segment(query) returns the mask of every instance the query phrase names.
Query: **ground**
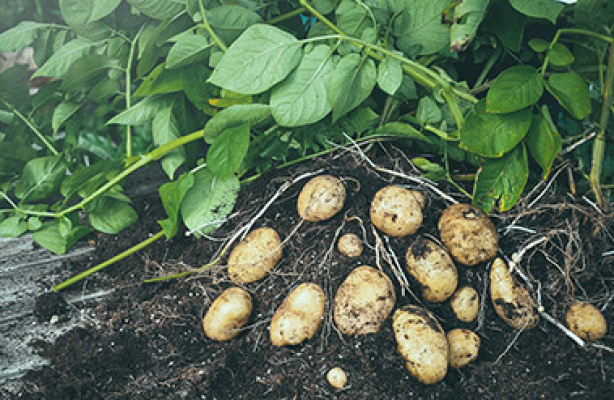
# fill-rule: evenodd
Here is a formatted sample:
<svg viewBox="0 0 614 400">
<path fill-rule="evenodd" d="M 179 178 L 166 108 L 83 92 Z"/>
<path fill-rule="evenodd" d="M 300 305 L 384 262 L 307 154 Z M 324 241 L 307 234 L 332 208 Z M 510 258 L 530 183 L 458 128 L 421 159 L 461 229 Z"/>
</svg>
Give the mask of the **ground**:
<svg viewBox="0 0 614 400">
<path fill-rule="evenodd" d="M 480 320 L 467 324 L 456 321 L 447 303 L 435 305 L 422 301 L 417 284 L 410 280 L 413 295 L 401 287 L 386 260 L 376 257 L 375 238 L 368 218 L 369 203 L 376 191 L 391 182 L 420 190 L 426 194 L 425 221 L 419 233 L 437 236 L 436 220 L 449 203 L 438 193 L 419 183 L 373 169 L 360 155 L 340 153 L 263 176 L 243 190 L 231 219 L 210 238 L 197 238 L 181 233 L 168 242 L 162 240 L 67 290 L 67 294 L 93 287 L 115 287 L 114 292 L 86 314 L 86 322 L 50 343 L 37 343 L 50 365 L 26 374 L 21 392 L 9 397 L 27 399 L 449 399 L 606 399 L 614 390 L 614 354 L 593 346 L 581 348 L 554 325 L 542 319 L 536 328 L 518 333 L 498 319 L 486 293 L 488 262 L 472 267 L 458 266 L 460 283 L 473 285 L 483 297 Z M 445 330 L 461 327 L 475 330 L 483 341 L 477 361 L 459 371 L 450 370 L 443 382 L 425 387 L 408 373 L 397 351 L 389 318 L 379 333 L 356 337 L 342 336 L 336 329 L 329 311 L 315 338 L 295 347 L 273 347 L 268 338 L 268 322 L 289 291 L 304 281 L 316 282 L 327 292 L 329 306 L 337 287 L 352 269 L 363 264 L 380 267 L 393 279 L 397 292 L 397 306 L 420 302 L 436 314 Z M 572 299 L 588 300 L 601 309 L 608 321 L 614 321 L 614 258 L 601 256 L 605 251 L 614 249 L 612 218 L 601 214 L 588 203 L 567 194 L 564 184 L 540 185 L 511 212 L 491 216 L 501 235 L 500 248 L 508 257 L 537 238 L 547 237 L 547 241 L 528 250 L 519 264 L 550 315 L 560 321 Z M 283 258 L 269 278 L 244 286 L 254 298 L 254 310 L 247 327 L 237 338 L 220 344 L 205 337 L 200 321 L 212 299 L 230 285 L 223 263 L 186 278 L 147 284 L 142 280 L 200 267 L 213 259 L 222 242 L 264 207 L 281 185 L 307 172 L 328 173 L 342 178 L 349 194 L 343 211 L 326 222 L 300 224 L 295 205 L 299 190 L 307 180 L 298 181 L 279 197 L 254 225 L 274 227 L 285 241 Z M 67 263 L 62 267 L 76 273 L 101 262 L 159 231 L 156 221 L 166 216 L 155 195 L 134 204 L 141 212 L 140 222 L 117 236 L 100 235 L 91 237 L 97 249 L 87 262 Z M 351 231 L 366 239 L 365 253 L 356 261 L 343 257 L 334 247 L 337 235 Z M 37 315 L 44 324 L 54 315 L 61 316 L 80 311 L 65 305 L 61 295 L 47 294 L 37 300 Z M 412 171 L 403 156 L 391 149 L 391 153 L 369 153 L 378 165 L 411 175 Z M 347 371 L 350 384 L 343 390 L 334 390 L 326 381 L 326 372 L 337 365 Z M 381 236 L 384 246 L 403 263 L 404 253 L 414 238 L 390 239 Z M 440 184 L 440 190 L 460 201 L 467 201 L 452 188 Z M 613 328 L 598 345 L 614 347 Z"/>
</svg>

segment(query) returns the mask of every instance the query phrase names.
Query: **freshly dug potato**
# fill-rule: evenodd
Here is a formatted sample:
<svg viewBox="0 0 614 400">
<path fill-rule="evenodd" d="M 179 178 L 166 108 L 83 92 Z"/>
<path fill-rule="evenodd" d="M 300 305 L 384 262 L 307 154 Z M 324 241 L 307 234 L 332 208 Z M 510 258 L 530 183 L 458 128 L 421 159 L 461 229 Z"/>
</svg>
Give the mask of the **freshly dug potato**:
<svg viewBox="0 0 614 400">
<path fill-rule="evenodd" d="M 498 235 L 492 222 L 482 211 L 475 207 L 467 204 L 454 204 L 447 208 L 442 214 L 439 220 L 438 225 L 441 240 L 447 248 L 454 259 L 458 262 L 465 265 L 472 266 L 478 263 L 490 260 L 495 257 L 498 247 Z"/>
<path fill-rule="evenodd" d="M 308 221 L 313 222 L 322 221 L 330 218 L 339 212 L 343 207 L 346 195 L 344 184 L 338 178 L 328 175 L 321 175 L 313 178 L 304 186 L 298 197 L 297 208 L 300 217 Z"/>
<path fill-rule="evenodd" d="M 397 309 L 393 315 L 393 329 L 397 345 L 397 349 L 405 361 L 405 366 L 416 379 L 425 384 L 434 384 L 443 380 L 447 372 L 449 356 L 449 348 L 446 335 L 439 323 L 426 309 L 412 305 L 408 305 L 400 309 Z"/>
<path fill-rule="evenodd" d="M 602 313 L 595 307 L 591 304 L 584 302 L 578 301 L 573 303 L 567 312 L 565 318 L 566 324 L 572 332 L 583 339 L 590 341 L 602 339 L 605 335 L 607 330 L 607 323 Z"/>
<path fill-rule="evenodd" d="M 202 321 L 205 334 L 211 339 L 219 341 L 226 341 L 235 337 L 239 334 L 240 330 L 247 322 L 251 313 L 253 308 L 251 295 L 245 290 L 237 287 L 231 287 L 222 292 L 213 302 L 206 313 Z"/>
<path fill-rule="evenodd" d="M 327 375 L 327 379 L 329 383 L 333 388 L 338 389 L 342 389 L 346 386 L 347 382 L 347 374 L 342 368 L 338 367 L 334 367 L 328 371 Z"/>
<path fill-rule="evenodd" d="M 342 235 L 337 244 L 338 251 L 345 256 L 351 258 L 359 257 L 363 251 L 363 245 L 362 240 L 355 234 L 351 233 L 347 233 Z"/>
<path fill-rule="evenodd" d="M 228 258 L 228 273 L 231 280 L 236 283 L 250 283 L 264 278 L 269 271 L 273 269 L 282 257 L 282 250 L 280 237 L 274 229 L 266 227 L 262 227 L 254 230 L 247 235 L 244 240 L 235 246 Z"/>
<path fill-rule="evenodd" d="M 383 323 L 387 319 L 395 305 L 396 297 L 393 284 L 386 274 L 374 268 L 367 266 L 361 266 L 351 272 L 337 290 L 334 301 L 334 320 L 339 330 L 345 335 L 360 335 L 378 332 Z"/>
<path fill-rule="evenodd" d="M 495 310 L 502 320 L 515 329 L 529 329 L 535 327 L 539 320 L 539 315 L 537 311 L 536 304 L 525 287 L 521 286 L 517 281 L 510 273 L 507 265 L 501 258 L 497 258 L 492 264 L 490 272 L 490 293 L 492 302 Z"/>
<path fill-rule="evenodd" d="M 272 344 L 276 346 L 295 345 L 313 337 L 318 329 L 325 311 L 326 297 L 324 292 L 321 287 L 314 283 L 302 283 L 289 294 L 275 313 L 271 321 L 269 334 Z"/>
<path fill-rule="evenodd" d="M 395 237 L 403 237 L 414 233 L 419 229 L 422 224 L 425 199 L 424 195 L 420 192 L 403 188 L 399 186 L 390 185 L 380 189 L 375 195 L 370 208 L 370 217 L 373 225 L 387 235 Z"/>
<path fill-rule="evenodd" d="M 479 353 L 480 341 L 479 336 L 469 329 L 453 329 L 447 333 L 447 338 L 449 346 L 449 366 L 454 369 L 458 369 L 467 365 L 476 359 Z"/>
<path fill-rule="evenodd" d="M 421 236 L 416 239 L 409 247 L 406 253 L 406 260 L 407 270 L 418 282 L 421 285 L 423 297 L 428 301 L 434 303 L 439 303 L 444 301 L 450 297 L 454 292 L 458 283 L 458 277 L 456 268 L 452 260 L 446 250 L 431 240 Z"/>
<path fill-rule="evenodd" d="M 479 310 L 479 295 L 475 289 L 468 286 L 464 286 L 455 292 L 450 300 L 450 305 L 457 319 L 460 321 L 468 323 L 473 321 L 477 317 Z"/>
</svg>

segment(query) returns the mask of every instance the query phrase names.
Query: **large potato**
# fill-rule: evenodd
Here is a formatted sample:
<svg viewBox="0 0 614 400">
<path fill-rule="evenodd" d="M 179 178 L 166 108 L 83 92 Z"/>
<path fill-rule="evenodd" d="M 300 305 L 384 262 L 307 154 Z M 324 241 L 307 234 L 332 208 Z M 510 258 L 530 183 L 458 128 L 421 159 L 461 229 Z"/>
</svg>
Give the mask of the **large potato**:
<svg viewBox="0 0 614 400">
<path fill-rule="evenodd" d="M 289 294 L 275 313 L 271 321 L 269 333 L 272 344 L 276 346 L 295 345 L 313 337 L 319 327 L 325 311 L 326 297 L 324 292 L 321 287 L 314 283 L 303 283 L 297 287 Z"/>
<path fill-rule="evenodd" d="M 397 345 L 397 349 L 403 358 L 407 369 L 416 379 L 425 384 L 434 384 L 443 380 L 447 372 L 449 357 L 449 347 L 445 332 L 437 320 L 425 308 L 409 305 L 395 311 L 393 318 L 393 329 Z"/>
<path fill-rule="evenodd" d="M 591 341 L 600 339 L 604 337 L 607 331 L 607 323 L 602 313 L 595 307 L 591 304 L 584 302 L 577 301 L 571 305 L 566 314 L 565 319 L 566 323 L 570 330 L 583 339 Z"/>
<path fill-rule="evenodd" d="M 464 286 L 455 292 L 450 300 L 450 305 L 457 319 L 467 323 L 472 322 L 477 317 L 479 310 L 479 295 L 475 289 L 468 286 Z"/>
<path fill-rule="evenodd" d="M 254 230 L 247 235 L 244 240 L 235 246 L 228 258 L 228 272 L 230 279 L 236 283 L 250 283 L 264 278 L 269 271 L 273 269 L 282 257 L 282 250 L 280 237 L 274 229 L 266 227 L 262 227 Z"/>
<path fill-rule="evenodd" d="M 451 368 L 456 369 L 464 367 L 476 359 L 479 352 L 480 340 L 479 336 L 469 329 L 453 329 L 447 333 L 447 338 L 449 346 L 449 364 Z"/>
<path fill-rule="evenodd" d="M 387 319 L 395 305 L 396 297 L 393 284 L 386 274 L 374 268 L 367 266 L 361 266 L 351 272 L 337 290 L 334 301 L 334 320 L 338 328 L 343 334 L 352 335 L 360 335 L 378 332 L 383 323 Z"/>
<path fill-rule="evenodd" d="M 424 195 L 420 192 L 406 189 L 399 186 L 390 185 L 380 189 L 375 195 L 370 208 L 370 217 L 374 226 L 389 236 L 398 237 L 403 237 L 414 233 L 419 229 L 422 224 L 423 218 L 423 209 L 425 201 Z"/>
<path fill-rule="evenodd" d="M 498 235 L 492 222 L 482 211 L 477 208 L 467 204 L 454 204 L 447 208 L 442 214 L 439 220 L 438 225 L 440 233 L 440 238 L 449 251 L 453 258 L 458 262 L 465 265 L 471 266 L 481 262 L 487 261 L 495 257 L 498 249 Z"/>
<path fill-rule="evenodd" d="M 424 237 L 419 237 L 410 245 L 406 253 L 406 260 L 407 270 L 416 280 L 421 285 L 423 297 L 428 301 L 434 303 L 439 303 L 444 301 L 450 297 L 454 292 L 458 283 L 458 277 L 456 268 L 452 260 L 446 250 L 431 240 Z"/>
<path fill-rule="evenodd" d="M 526 288 L 520 285 L 517 281 L 510 273 L 507 265 L 501 258 L 497 258 L 492 264 L 490 272 L 490 293 L 492 302 L 495 310 L 502 320 L 515 329 L 529 329 L 535 327 L 539 320 L 539 316 L 535 302 Z"/>
<path fill-rule="evenodd" d="M 206 313 L 202 321 L 205 334 L 213 340 L 222 341 L 230 340 L 239 334 L 241 328 L 247 323 L 253 308 L 251 295 L 246 290 L 236 287 L 231 287 L 222 292 L 213 302 Z"/>
<path fill-rule="evenodd" d="M 313 178 L 305 185 L 299 195 L 297 203 L 297 210 L 300 217 L 307 221 L 313 222 L 322 221 L 330 218 L 339 212 L 343 207 L 346 195 L 344 184 L 338 178 L 328 175 L 321 175 Z"/>
</svg>

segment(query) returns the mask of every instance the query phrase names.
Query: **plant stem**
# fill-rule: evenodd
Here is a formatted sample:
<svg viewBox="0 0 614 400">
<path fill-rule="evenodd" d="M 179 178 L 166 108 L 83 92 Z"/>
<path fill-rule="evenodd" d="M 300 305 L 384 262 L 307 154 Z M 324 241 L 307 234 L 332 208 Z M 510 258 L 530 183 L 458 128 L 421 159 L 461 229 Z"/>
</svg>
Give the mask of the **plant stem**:
<svg viewBox="0 0 614 400">
<path fill-rule="evenodd" d="M 131 99 L 131 72 L 134 56 L 137 40 L 142 30 L 141 28 L 137 34 L 130 44 L 130 48 L 128 57 L 127 64 L 125 71 L 125 81 L 126 79 L 125 88 L 126 91 L 125 96 L 125 106 L 127 110 L 132 106 Z M 126 158 L 132 157 L 132 136 L 131 125 L 127 123 L 126 128 L 126 145 L 125 154 Z"/>
<path fill-rule="evenodd" d="M 301 7 L 294 10 L 284 14 L 278 16 L 271 19 L 267 21 L 267 24 L 274 25 L 281 22 L 294 17 L 303 13 L 308 10 L 305 7 Z"/>
<path fill-rule="evenodd" d="M 592 37 L 606 42 L 614 45 L 614 38 L 591 31 L 582 29 L 570 28 L 564 29 L 559 29 L 556 33 L 551 42 L 548 48 L 548 50 L 552 49 L 558 41 L 561 35 L 565 34 L 572 35 L 582 35 Z M 548 52 L 546 50 L 544 61 L 540 69 L 543 77 L 549 64 L 549 59 Z"/>
<path fill-rule="evenodd" d="M 38 129 L 22 114 L 15 108 L 7 102 L 3 100 L 3 104 L 8 108 L 32 130 L 35 134 L 53 155 L 58 155 L 60 154 Z"/>
<path fill-rule="evenodd" d="M 202 24 L 204 28 L 209 34 L 217 46 L 224 52 L 226 53 L 227 47 L 214 31 L 208 22 L 203 4 L 202 0 L 199 0 L 199 7 L 202 20 Z"/>
</svg>

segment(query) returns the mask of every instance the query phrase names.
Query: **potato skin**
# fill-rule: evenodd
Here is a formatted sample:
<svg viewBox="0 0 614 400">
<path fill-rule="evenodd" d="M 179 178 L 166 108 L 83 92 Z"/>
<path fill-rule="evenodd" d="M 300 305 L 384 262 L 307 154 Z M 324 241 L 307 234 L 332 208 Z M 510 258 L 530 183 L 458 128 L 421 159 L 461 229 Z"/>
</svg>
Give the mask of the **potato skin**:
<svg viewBox="0 0 614 400">
<path fill-rule="evenodd" d="M 252 297 L 246 290 L 236 287 L 231 287 L 222 292 L 214 301 L 209 308 L 204 317 L 202 323 L 205 334 L 210 338 L 217 341 L 226 341 L 236 337 L 239 333 L 241 328 L 247 323 L 253 308 Z"/>
<path fill-rule="evenodd" d="M 399 186 L 391 185 L 379 190 L 375 195 L 370 208 L 370 218 L 374 226 L 387 235 L 395 237 L 402 237 L 413 234 L 422 226 L 423 214 L 422 210 L 425 202 L 425 196 L 420 192 L 406 189 Z"/>
<path fill-rule="evenodd" d="M 450 300 L 450 305 L 455 315 L 458 320 L 467 323 L 474 321 L 478 314 L 480 301 L 478 292 L 473 287 L 465 286 L 455 292 Z"/>
<path fill-rule="evenodd" d="M 327 375 L 327 379 L 330 385 L 334 388 L 339 390 L 344 388 L 347 383 L 347 374 L 342 368 L 338 367 L 334 367 L 328 371 Z"/>
<path fill-rule="evenodd" d="M 391 313 L 396 301 L 396 296 L 393 284 L 386 274 L 369 266 L 360 266 L 351 272 L 337 290 L 334 300 L 334 311 L 333 315 L 335 323 L 342 333 L 348 335 L 361 335 L 378 332 L 385 321 Z"/>
<path fill-rule="evenodd" d="M 467 365 L 476 359 L 478 355 L 481 342 L 479 336 L 469 329 L 453 329 L 447 333 L 447 338 L 449 346 L 449 366 L 454 369 L 458 369 Z"/>
<path fill-rule="evenodd" d="M 318 329 L 325 311 L 326 297 L 324 292 L 320 286 L 314 283 L 303 283 L 298 286 L 289 294 L 275 313 L 271 321 L 269 332 L 272 344 L 276 346 L 295 345 L 313 337 Z"/>
<path fill-rule="evenodd" d="M 421 285 L 423 297 L 428 301 L 434 303 L 441 303 L 450 297 L 454 292 L 458 283 L 458 277 L 456 268 L 453 261 L 446 250 L 431 240 L 421 236 L 416 239 L 409 247 L 405 255 L 407 270 L 418 282 Z"/>
<path fill-rule="evenodd" d="M 475 207 L 467 204 L 454 204 L 447 208 L 442 214 L 439 220 L 438 225 L 440 233 L 440 238 L 454 259 L 458 262 L 464 265 L 472 266 L 482 262 L 490 260 L 496 256 L 498 245 L 498 235 L 493 223 L 482 211 Z"/>
<path fill-rule="evenodd" d="M 449 348 L 446 334 L 439 323 L 430 312 L 423 308 L 412 305 L 408 305 L 396 310 L 393 316 L 393 329 L 398 351 L 404 359 L 407 370 L 419 381 L 425 384 L 434 384 L 443 380 L 447 372 L 449 357 Z"/>
<path fill-rule="evenodd" d="M 314 222 L 322 221 L 330 218 L 339 212 L 343 207 L 346 196 L 345 188 L 342 182 L 338 178 L 328 175 L 320 175 L 313 178 L 304 186 L 299 195 L 297 202 L 297 210 L 300 217 L 307 221 Z"/>
<path fill-rule="evenodd" d="M 347 257 L 352 258 L 358 257 L 362 254 L 363 250 L 363 245 L 362 240 L 355 234 L 351 233 L 347 233 L 341 236 L 337 244 L 337 248 L 340 253 Z"/>
<path fill-rule="evenodd" d="M 257 281 L 264 278 L 276 265 L 282 257 L 282 253 L 281 240 L 278 234 L 274 229 L 267 227 L 263 227 L 254 230 L 247 235 L 240 243 L 236 245 L 229 256 L 227 264 L 227 269 L 230 279 L 236 283 L 249 283 Z"/>
<path fill-rule="evenodd" d="M 565 321 L 570 330 L 583 339 L 590 341 L 598 340 L 604 337 L 607 331 L 607 323 L 602 313 L 595 307 L 589 303 L 578 301 L 573 303 L 566 313 Z"/>
<path fill-rule="evenodd" d="M 490 293 L 492 302 L 495 310 L 501 319 L 516 330 L 532 328 L 536 326 L 539 320 L 536 303 L 530 295 L 526 288 L 520 285 L 517 281 L 510 273 L 507 265 L 501 258 L 497 258 L 492 264 L 490 272 Z"/>
</svg>

